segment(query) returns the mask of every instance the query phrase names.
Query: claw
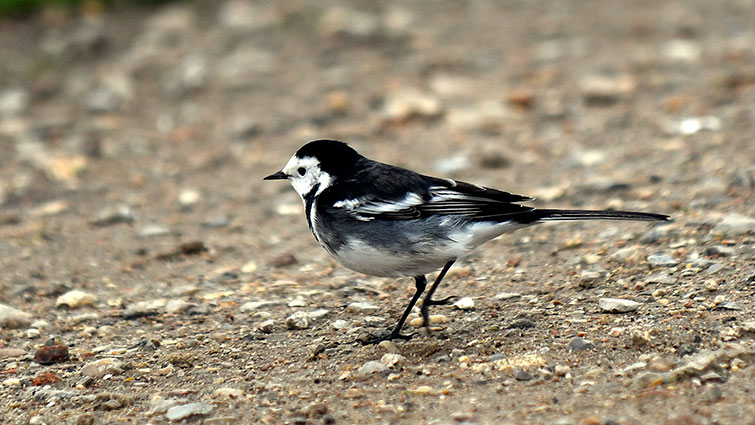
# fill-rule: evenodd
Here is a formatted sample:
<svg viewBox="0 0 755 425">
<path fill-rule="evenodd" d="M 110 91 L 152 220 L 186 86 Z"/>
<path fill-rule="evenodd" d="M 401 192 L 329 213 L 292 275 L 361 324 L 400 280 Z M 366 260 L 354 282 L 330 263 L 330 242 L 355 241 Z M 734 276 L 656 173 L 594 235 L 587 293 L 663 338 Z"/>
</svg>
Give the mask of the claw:
<svg viewBox="0 0 755 425">
<path fill-rule="evenodd" d="M 423 320 L 423 327 L 429 331 L 429 306 L 444 305 L 450 304 L 454 298 L 458 298 L 455 296 L 450 296 L 443 299 L 439 300 L 426 299 L 422 304 L 421 309 L 421 313 Z"/>
<path fill-rule="evenodd" d="M 450 296 L 440 300 L 428 300 L 422 303 L 429 306 L 430 305 L 446 305 L 450 304 L 453 300 L 457 298 L 456 296 Z"/>
</svg>

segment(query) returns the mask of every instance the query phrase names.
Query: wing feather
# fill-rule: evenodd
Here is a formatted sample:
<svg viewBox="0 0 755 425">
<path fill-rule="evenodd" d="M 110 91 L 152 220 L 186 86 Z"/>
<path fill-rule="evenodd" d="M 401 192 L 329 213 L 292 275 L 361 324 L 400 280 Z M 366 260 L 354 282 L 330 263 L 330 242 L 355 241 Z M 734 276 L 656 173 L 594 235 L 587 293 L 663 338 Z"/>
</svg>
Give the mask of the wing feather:
<svg viewBox="0 0 755 425">
<path fill-rule="evenodd" d="M 380 191 L 374 191 L 356 198 L 336 202 L 332 205 L 337 208 L 343 208 L 347 213 L 360 220 L 367 221 L 376 219 L 389 220 L 406 220 L 434 216 L 460 216 L 473 221 L 507 221 L 514 215 L 530 211 L 532 207 L 517 204 L 532 198 L 462 182 L 416 175 L 426 180 L 421 184 L 413 184 L 410 191 L 404 192 L 404 197 L 400 199 L 391 199 L 386 196 L 381 197 Z"/>
</svg>

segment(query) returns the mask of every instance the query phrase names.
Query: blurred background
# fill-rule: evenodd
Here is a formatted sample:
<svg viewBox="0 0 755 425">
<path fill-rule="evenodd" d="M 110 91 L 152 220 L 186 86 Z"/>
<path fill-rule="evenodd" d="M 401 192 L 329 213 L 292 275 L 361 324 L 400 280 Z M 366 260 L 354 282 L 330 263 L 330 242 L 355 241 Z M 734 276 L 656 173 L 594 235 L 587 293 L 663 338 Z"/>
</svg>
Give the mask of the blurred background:
<svg viewBox="0 0 755 425">
<path fill-rule="evenodd" d="M 13 242 L 0 244 L 9 276 L 25 276 L 29 271 L 66 282 L 100 275 L 88 263 L 123 267 L 144 252 L 160 252 L 182 241 L 197 239 L 229 253 L 223 260 L 235 265 L 251 257 L 262 266 L 290 251 L 323 262 L 327 258 L 310 240 L 298 198 L 287 185 L 260 181 L 261 177 L 279 169 L 299 146 L 316 137 L 345 139 L 367 156 L 427 173 L 459 178 L 536 196 L 543 205 L 640 209 L 714 219 L 727 211 L 752 212 L 755 111 L 755 10 L 751 1 L 702 2 L 606 1 L 398 2 L 282 1 L 1 1 L 0 12 L 0 219 Z M 40 253 L 76 252 L 72 259 Z M 36 237 L 45 242 L 19 250 Z"/>
</svg>

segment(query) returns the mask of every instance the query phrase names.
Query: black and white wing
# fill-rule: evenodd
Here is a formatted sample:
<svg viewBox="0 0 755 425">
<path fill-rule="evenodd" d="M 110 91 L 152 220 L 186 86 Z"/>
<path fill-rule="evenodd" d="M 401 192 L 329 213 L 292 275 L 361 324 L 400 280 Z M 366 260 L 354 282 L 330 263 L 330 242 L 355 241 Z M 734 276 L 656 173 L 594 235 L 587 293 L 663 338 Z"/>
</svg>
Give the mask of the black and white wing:
<svg viewBox="0 0 755 425">
<path fill-rule="evenodd" d="M 473 221 L 505 221 L 516 219 L 517 215 L 533 211 L 532 207 L 520 205 L 517 203 L 533 199 L 528 197 L 458 181 L 425 176 L 403 169 L 382 164 L 376 164 L 382 169 L 368 173 L 372 181 L 361 180 L 359 175 L 342 187 L 361 188 L 347 193 L 341 192 L 342 197 L 331 202 L 332 207 L 346 212 L 360 221 L 383 220 L 406 220 L 434 216 L 460 216 Z"/>
</svg>

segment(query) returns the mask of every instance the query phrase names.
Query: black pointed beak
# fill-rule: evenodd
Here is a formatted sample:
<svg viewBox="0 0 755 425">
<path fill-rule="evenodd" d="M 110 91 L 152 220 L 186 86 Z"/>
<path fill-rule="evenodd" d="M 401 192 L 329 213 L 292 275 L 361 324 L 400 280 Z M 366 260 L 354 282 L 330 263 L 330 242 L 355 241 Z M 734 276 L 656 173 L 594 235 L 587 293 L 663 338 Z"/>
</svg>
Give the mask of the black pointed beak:
<svg viewBox="0 0 755 425">
<path fill-rule="evenodd" d="M 264 178 L 263 180 L 283 180 L 288 178 L 288 174 L 287 176 L 283 171 L 279 171 L 275 173 L 265 177 Z"/>
</svg>

